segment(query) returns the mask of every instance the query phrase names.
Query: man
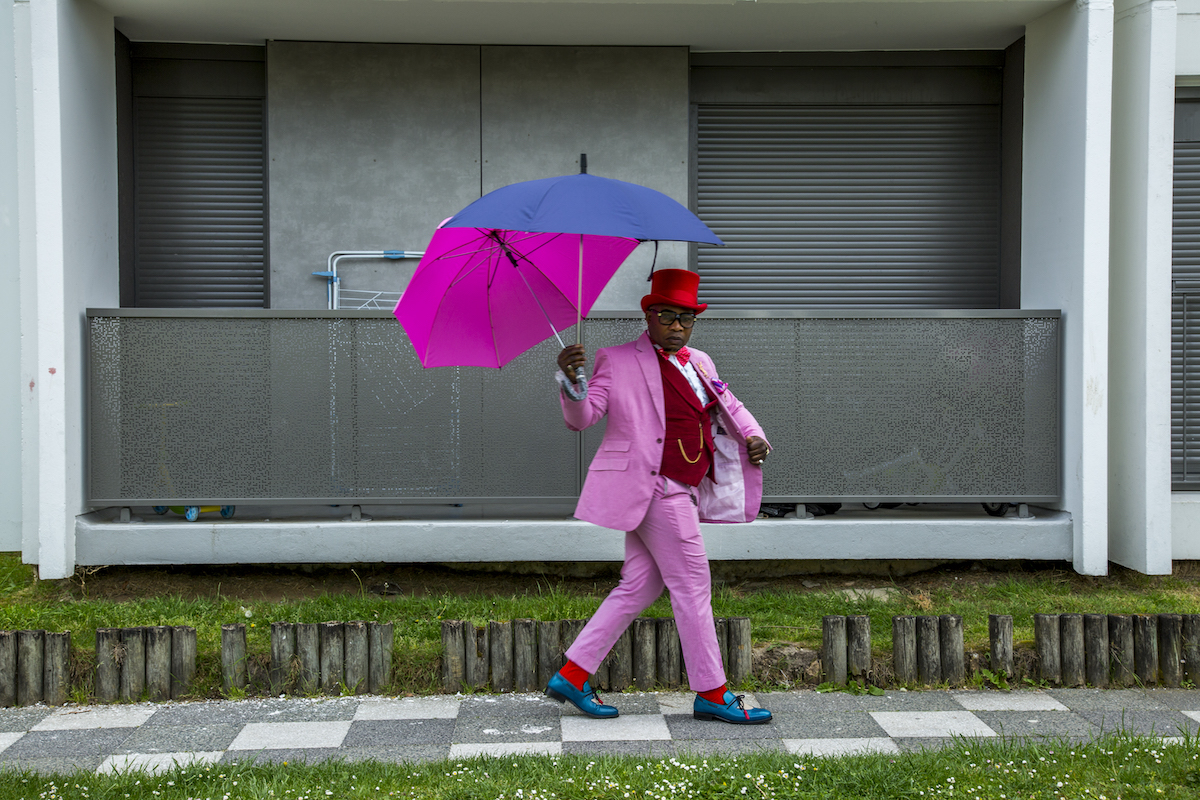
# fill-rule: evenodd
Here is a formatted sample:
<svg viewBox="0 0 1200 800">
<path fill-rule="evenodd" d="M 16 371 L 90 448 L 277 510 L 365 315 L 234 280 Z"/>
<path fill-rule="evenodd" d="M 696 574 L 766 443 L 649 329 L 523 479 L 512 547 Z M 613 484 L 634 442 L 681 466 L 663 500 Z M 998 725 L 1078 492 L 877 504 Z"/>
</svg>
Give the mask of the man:
<svg viewBox="0 0 1200 800">
<path fill-rule="evenodd" d="M 567 651 L 568 662 L 549 682 L 546 694 L 597 718 L 617 717 L 617 709 L 602 702 L 587 680 L 631 622 L 668 587 L 690 685 L 695 692 L 694 717 L 740 724 L 762 724 L 772 719 L 769 710 L 743 708 L 742 698 L 728 691 L 714 627 L 710 571 L 698 522 L 746 522 L 756 518 L 761 497 L 761 465 L 771 450 L 758 423 L 718 378 L 712 360 L 703 352 L 686 347 L 697 315 L 708 307 L 697 300 L 698 274 L 676 269 L 655 271 L 650 293 L 641 300 L 648 331 L 633 342 L 597 351 L 594 377 L 585 385 L 574 378 L 587 359 L 581 345 L 567 346 L 558 356 L 562 408 L 567 427 L 578 432 L 607 416 L 605 437 L 590 467 L 575 514 L 576 518 L 627 532 L 621 580 Z"/>
</svg>

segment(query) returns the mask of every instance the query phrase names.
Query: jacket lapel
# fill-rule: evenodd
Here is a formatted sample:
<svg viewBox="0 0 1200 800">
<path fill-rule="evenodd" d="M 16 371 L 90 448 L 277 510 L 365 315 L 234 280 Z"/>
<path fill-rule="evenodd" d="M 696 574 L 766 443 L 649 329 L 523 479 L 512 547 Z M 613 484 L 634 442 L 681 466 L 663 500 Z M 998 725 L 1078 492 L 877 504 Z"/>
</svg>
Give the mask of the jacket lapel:
<svg viewBox="0 0 1200 800">
<path fill-rule="evenodd" d="M 662 377 L 658 362 L 659 357 L 647 333 L 643 333 L 635 342 L 638 361 L 642 371 L 660 427 L 665 428 L 665 400 L 662 382 Z"/>
</svg>

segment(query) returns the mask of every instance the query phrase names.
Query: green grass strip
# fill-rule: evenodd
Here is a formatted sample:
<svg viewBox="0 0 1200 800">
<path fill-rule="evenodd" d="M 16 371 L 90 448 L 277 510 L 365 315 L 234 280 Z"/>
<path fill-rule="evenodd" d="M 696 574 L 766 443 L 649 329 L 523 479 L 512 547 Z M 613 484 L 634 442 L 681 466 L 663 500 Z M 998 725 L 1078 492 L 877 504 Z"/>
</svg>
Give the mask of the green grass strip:
<svg viewBox="0 0 1200 800">
<path fill-rule="evenodd" d="M 97 800 L 238 800 L 242 799 L 325 800 L 332 798 L 420 798 L 524 800 L 731 798 L 808 798 L 812 800 L 974 798 L 989 800 L 1135 800 L 1200 797 L 1200 749 L 1193 737 L 1171 745 L 1152 739 L 1116 736 L 1078 745 L 1059 742 L 1020 744 L 1003 741 L 958 740 L 943 750 L 900 754 L 815 758 L 773 753 L 720 757 L 681 756 L 661 759 L 583 755 L 489 758 L 409 764 L 370 762 L 357 763 L 192 765 L 153 775 L 137 771 L 101 776 L 90 773 L 47 775 L 13 771 L 0 772 L 0 800 L 66 798 Z"/>
</svg>

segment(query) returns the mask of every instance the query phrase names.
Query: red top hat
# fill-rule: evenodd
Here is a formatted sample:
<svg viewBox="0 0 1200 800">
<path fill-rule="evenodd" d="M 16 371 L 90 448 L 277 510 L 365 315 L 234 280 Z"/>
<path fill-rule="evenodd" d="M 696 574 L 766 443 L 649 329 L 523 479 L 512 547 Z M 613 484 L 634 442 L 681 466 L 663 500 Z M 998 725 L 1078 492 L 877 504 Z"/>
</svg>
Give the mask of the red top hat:
<svg viewBox="0 0 1200 800">
<path fill-rule="evenodd" d="M 650 305 L 660 304 L 689 309 L 698 314 L 707 308 L 708 304 L 698 302 L 697 291 L 700 278 L 698 274 L 684 269 L 664 269 L 653 272 L 651 282 L 651 293 L 644 296 L 641 301 L 642 311 L 646 312 Z"/>
</svg>

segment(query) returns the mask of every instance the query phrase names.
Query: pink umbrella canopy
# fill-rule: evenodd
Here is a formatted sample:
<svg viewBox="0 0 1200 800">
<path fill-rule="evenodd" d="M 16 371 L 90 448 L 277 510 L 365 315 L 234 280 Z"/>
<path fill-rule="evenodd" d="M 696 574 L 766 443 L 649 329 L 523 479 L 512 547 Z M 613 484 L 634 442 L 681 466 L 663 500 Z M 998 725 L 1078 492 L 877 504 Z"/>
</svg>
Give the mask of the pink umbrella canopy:
<svg viewBox="0 0 1200 800">
<path fill-rule="evenodd" d="M 587 315 L 606 284 L 639 242 L 631 238 L 596 235 L 527 232 L 479 228 L 438 228 L 394 312 L 413 345 L 423 367 L 450 366 L 481 366 L 498 368 Z"/>
</svg>

